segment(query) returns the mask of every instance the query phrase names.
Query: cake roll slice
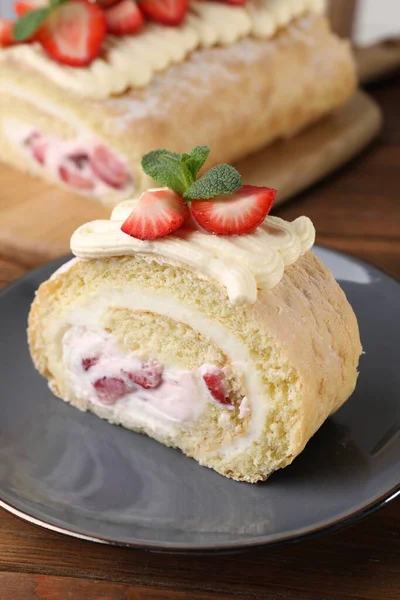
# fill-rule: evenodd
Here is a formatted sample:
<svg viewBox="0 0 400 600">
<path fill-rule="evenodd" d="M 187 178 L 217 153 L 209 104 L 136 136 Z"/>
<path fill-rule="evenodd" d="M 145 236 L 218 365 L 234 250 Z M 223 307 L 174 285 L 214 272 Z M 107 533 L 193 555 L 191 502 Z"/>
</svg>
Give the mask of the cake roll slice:
<svg viewBox="0 0 400 600">
<path fill-rule="evenodd" d="M 236 162 L 277 139 L 290 137 L 345 102 L 354 92 L 356 81 L 354 64 L 348 44 L 333 35 L 323 11 L 323 0 L 250 0 L 243 6 L 233 6 L 215 1 L 200 2 L 190 1 L 188 11 L 182 24 L 174 28 L 148 22 L 137 34 L 120 37 L 107 35 L 101 53 L 89 66 L 78 68 L 60 64 L 48 57 L 38 43 L 18 45 L 0 51 L 0 160 L 94 199 L 110 207 L 146 189 L 151 182 L 140 170 L 140 156 L 155 147 L 166 147 L 178 152 L 197 144 L 207 144 L 213 147 L 212 162 Z"/>
<path fill-rule="evenodd" d="M 300 217 L 290 223 L 270 215 L 252 234 L 215 236 L 189 222 L 170 235 L 152 240 L 137 239 L 120 230 L 137 206 L 137 201 L 126 201 L 115 208 L 110 220 L 95 221 L 81 226 L 72 236 L 71 247 L 76 257 L 39 287 L 29 318 L 29 343 L 35 366 L 48 381 L 53 393 L 75 407 L 176 448 L 226 477 L 251 483 L 267 479 L 271 473 L 290 464 L 325 420 L 349 398 L 355 387 L 361 347 L 356 317 L 341 288 L 323 263 L 311 251 L 316 232 L 308 217 Z"/>
</svg>

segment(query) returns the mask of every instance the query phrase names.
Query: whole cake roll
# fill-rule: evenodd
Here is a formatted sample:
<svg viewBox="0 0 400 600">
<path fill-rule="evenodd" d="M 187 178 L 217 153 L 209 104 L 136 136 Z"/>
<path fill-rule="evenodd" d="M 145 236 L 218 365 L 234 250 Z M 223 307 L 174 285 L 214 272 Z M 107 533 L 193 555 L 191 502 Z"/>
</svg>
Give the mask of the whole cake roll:
<svg viewBox="0 0 400 600">
<path fill-rule="evenodd" d="M 113 207 L 120 201 L 148 188 L 151 182 L 140 169 L 140 157 L 155 147 L 166 147 L 179 152 L 196 144 L 207 144 L 213 147 L 212 162 L 235 162 L 279 138 L 289 137 L 336 108 L 351 96 L 355 88 L 355 70 L 349 46 L 333 34 L 323 13 L 324 1 L 318 0 L 242 0 L 236 6 L 216 1 L 190 0 L 180 22 L 173 27 L 149 20 L 133 34 L 121 35 L 108 33 L 92 62 L 80 57 L 83 66 L 70 66 L 79 62 L 75 54 L 62 65 L 65 42 L 56 52 L 48 39 L 13 45 L 0 51 L 0 157 L 4 162 L 54 182 Z M 154 0 L 141 0 L 140 7 Z M 65 4 L 53 10 L 68 10 Z"/>
<path fill-rule="evenodd" d="M 169 188 L 150 189 L 138 200 L 124 201 L 115 208 L 110 219 L 83 224 L 72 236 L 71 248 L 76 257 L 40 286 L 29 316 L 29 341 L 33 361 L 56 395 L 81 410 L 89 410 L 105 420 L 146 434 L 164 444 L 181 449 L 188 456 L 230 478 L 252 482 L 266 479 L 272 472 L 291 463 L 322 423 L 348 399 L 355 387 L 361 347 L 356 317 L 345 295 L 327 268 L 311 251 L 316 233 L 310 220 L 303 216 L 290 223 L 268 215 L 275 191 L 232 183 L 236 190 L 210 198 L 216 167 L 196 182 L 195 196 L 206 181 L 209 199 L 187 201 Z M 194 194 L 190 190 L 182 195 L 187 199 Z"/>
</svg>

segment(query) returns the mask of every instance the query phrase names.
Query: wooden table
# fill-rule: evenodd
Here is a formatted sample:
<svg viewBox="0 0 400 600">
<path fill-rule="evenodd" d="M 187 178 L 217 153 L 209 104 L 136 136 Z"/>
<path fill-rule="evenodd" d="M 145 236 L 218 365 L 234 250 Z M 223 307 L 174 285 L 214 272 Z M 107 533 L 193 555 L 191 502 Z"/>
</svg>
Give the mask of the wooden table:
<svg viewBox="0 0 400 600">
<path fill-rule="evenodd" d="M 7 600 L 196 600 L 259 599 L 282 600 L 400 600 L 400 500 L 396 499 L 377 513 L 337 533 L 296 545 L 261 549 L 237 555 L 184 556 L 156 554 L 104 546 L 65 537 L 26 523 L 0 510 L 0 600 Z M 383 107 L 386 122 L 380 139 L 359 158 L 340 172 L 279 210 L 278 214 L 290 220 L 303 213 L 311 217 L 318 231 L 318 242 L 350 253 L 367 260 L 400 279 L 400 72 L 389 80 L 375 85 L 369 90 Z M 27 267 L 0 258 L 0 286 L 26 273 Z"/>
</svg>

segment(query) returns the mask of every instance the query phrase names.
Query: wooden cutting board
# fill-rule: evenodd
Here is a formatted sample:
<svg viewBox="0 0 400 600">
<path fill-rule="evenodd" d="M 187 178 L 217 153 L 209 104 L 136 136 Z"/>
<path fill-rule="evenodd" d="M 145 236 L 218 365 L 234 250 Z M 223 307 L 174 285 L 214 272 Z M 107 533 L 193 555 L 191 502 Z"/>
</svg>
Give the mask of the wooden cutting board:
<svg viewBox="0 0 400 600">
<path fill-rule="evenodd" d="M 334 114 L 306 130 L 291 140 L 279 142 L 237 164 L 245 182 L 257 185 L 265 184 L 278 189 L 278 202 L 282 202 L 314 183 L 348 161 L 364 148 L 377 134 L 381 125 L 381 114 L 379 108 L 369 96 L 359 90 L 349 102 Z M 16 261 L 30 267 L 36 266 L 69 253 L 69 239 L 76 227 L 89 220 L 108 218 L 108 211 L 93 201 L 44 183 L 40 180 L 0 165 L 0 254 L 11 257 Z"/>
</svg>

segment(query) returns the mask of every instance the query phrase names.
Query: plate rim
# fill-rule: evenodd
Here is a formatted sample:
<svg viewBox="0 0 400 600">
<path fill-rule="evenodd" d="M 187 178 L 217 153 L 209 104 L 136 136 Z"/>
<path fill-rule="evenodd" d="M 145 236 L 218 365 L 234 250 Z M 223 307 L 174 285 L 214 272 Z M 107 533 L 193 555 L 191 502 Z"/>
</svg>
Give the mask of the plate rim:
<svg viewBox="0 0 400 600">
<path fill-rule="evenodd" d="M 211 553 L 243 551 L 263 547 L 274 547 L 298 542 L 311 540 L 324 534 L 333 533 L 353 524 L 377 511 L 400 495 L 400 479 L 397 484 L 368 503 L 333 520 L 327 521 L 314 528 L 308 527 L 285 534 L 275 534 L 271 540 L 271 535 L 249 538 L 243 541 L 238 540 L 211 544 L 205 543 L 189 544 L 185 542 L 131 541 L 124 542 L 107 537 L 91 536 L 76 527 L 70 528 L 53 524 L 51 517 L 48 521 L 33 515 L 29 512 L 16 507 L 11 503 L 4 499 L 0 489 L 0 508 L 27 522 L 51 531 L 74 538 L 111 546 L 164 553 L 207 554 Z M 316 249 L 320 248 L 329 252 L 343 257 L 366 268 L 371 269 L 400 286 L 400 280 L 389 273 L 384 269 L 346 252 L 319 243 L 314 245 Z M 68 260 L 71 255 L 66 255 L 29 271 L 4 287 L 0 292 L 0 299 L 23 281 L 37 274 L 62 260 Z"/>
<path fill-rule="evenodd" d="M 22 511 L 0 498 L 0 507 L 25 521 L 48 530 L 78 539 L 115 547 L 120 547 L 161 553 L 178 554 L 205 554 L 243 551 L 263 547 L 275 547 L 303 541 L 309 541 L 326 534 L 337 532 L 346 527 L 351 525 L 376 512 L 400 495 L 400 482 L 392 488 L 371 502 L 355 511 L 346 514 L 340 518 L 312 529 L 308 528 L 295 534 L 290 533 L 277 539 L 268 539 L 268 536 L 250 539 L 242 542 L 238 541 L 226 542 L 215 544 L 191 544 L 176 542 L 146 542 L 142 541 L 130 542 L 124 542 L 110 538 L 90 536 L 82 532 L 78 528 L 70 529 L 58 526 L 33 516 L 26 512 Z"/>
</svg>

